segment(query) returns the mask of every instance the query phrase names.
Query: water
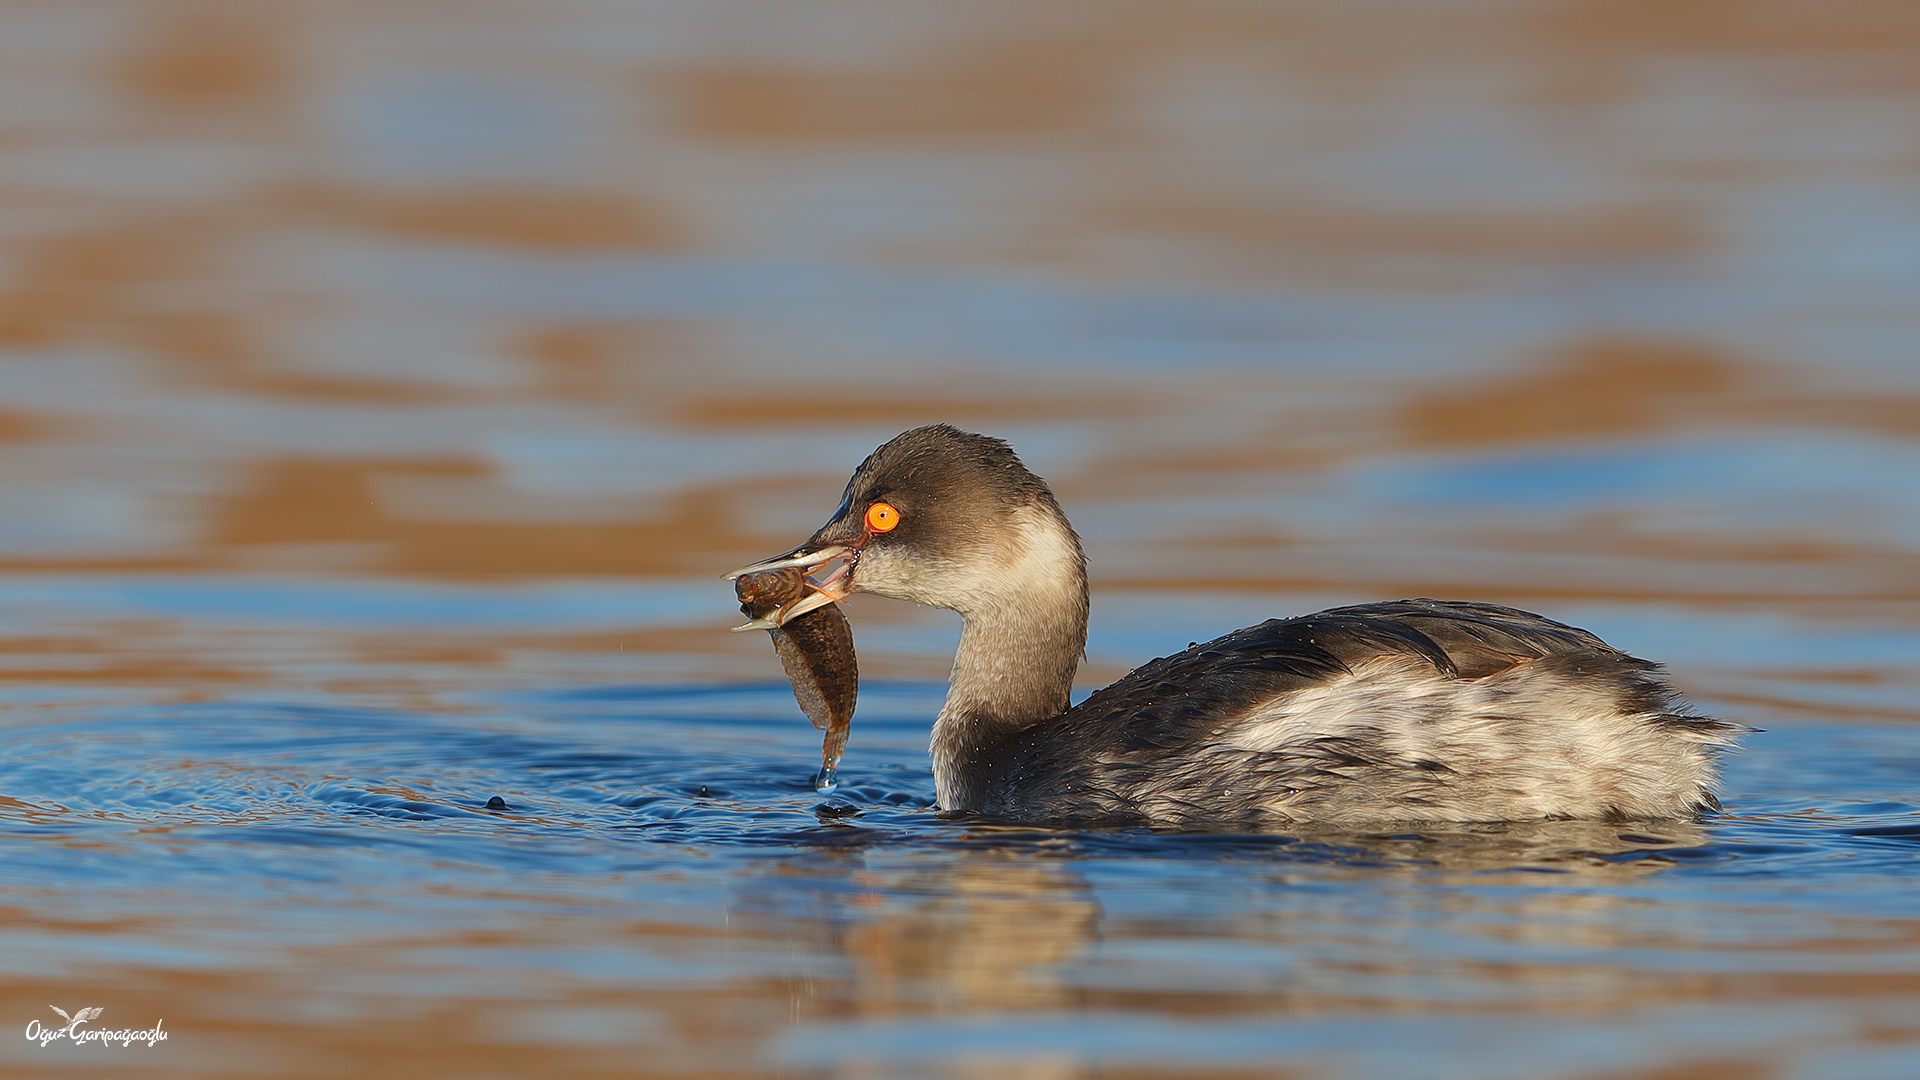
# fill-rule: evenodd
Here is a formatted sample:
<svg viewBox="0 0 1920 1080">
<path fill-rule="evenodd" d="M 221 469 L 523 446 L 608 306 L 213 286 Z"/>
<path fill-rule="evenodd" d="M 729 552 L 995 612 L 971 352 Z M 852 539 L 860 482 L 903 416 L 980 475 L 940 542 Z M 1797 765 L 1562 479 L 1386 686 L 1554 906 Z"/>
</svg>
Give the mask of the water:
<svg viewBox="0 0 1920 1080">
<path fill-rule="evenodd" d="M 1904 6 L 1782 3 L 1679 17 L 1596 4 L 849 4 L 235 5 L 167 2 L 15 4 L 0 19 L 0 1070 L 22 1075 L 270 1075 L 1856 1077 L 1920 1076 L 1920 308 L 1920 148 L 1912 134 L 1920 31 Z M 849 602 L 864 682 L 848 753 L 823 791 L 817 733 L 799 713 L 762 634 L 742 634 L 724 571 L 792 546 L 832 510 L 847 472 L 880 440 L 932 419 L 1004 435 L 1056 489 L 1092 557 L 1094 620 L 1080 694 L 1149 658 L 1264 618 L 1407 594 L 1491 599 L 1542 611 L 1661 661 L 1704 710 L 1765 729 L 1727 760 L 1723 814 L 1697 824 L 1558 823 L 1264 836 L 1003 827 L 937 816 L 924 744 L 958 630 L 951 616 L 864 597 Z M 18 1031 L 98 1006 L 96 1027 L 168 1030 L 155 1046 L 35 1045 Z"/>
<path fill-rule="evenodd" d="M 869 685 L 840 790 L 823 800 L 807 782 L 814 738 L 782 685 L 621 686 L 472 693 L 434 713 L 266 698 L 59 708 L 7 728 L 8 968 L 14 984 L 169 1020 L 168 1066 L 203 1072 L 385 1069 L 400 1045 L 427 1070 L 627 1067 L 908 1075 L 1022 1067 L 1217 1071 L 1279 1063 L 1381 1075 L 1539 1075 L 1547 1058 L 1595 1072 L 1737 1060 L 1804 1075 L 1895 1074 L 1911 1060 L 1917 961 L 1913 884 L 1920 818 L 1911 799 L 1920 738 L 1910 723 L 1804 722 L 1773 727 L 1729 767 L 1727 815 L 1702 825 L 1556 823 L 1274 837 L 1014 828 L 943 820 L 932 812 L 923 730 L 937 684 Z M 24 1068 L 49 1060 L 25 1043 L 9 1053 Z"/>
</svg>

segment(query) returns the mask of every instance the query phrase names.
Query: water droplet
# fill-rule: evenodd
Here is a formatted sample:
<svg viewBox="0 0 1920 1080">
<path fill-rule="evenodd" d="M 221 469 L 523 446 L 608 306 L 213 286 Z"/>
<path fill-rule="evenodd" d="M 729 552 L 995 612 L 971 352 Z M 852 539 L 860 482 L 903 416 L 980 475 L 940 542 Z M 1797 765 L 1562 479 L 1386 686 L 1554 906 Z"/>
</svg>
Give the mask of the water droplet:
<svg viewBox="0 0 1920 1080">
<path fill-rule="evenodd" d="M 814 785 L 817 792 L 828 793 L 836 789 L 838 782 L 837 771 L 831 767 L 825 767 L 814 777 Z"/>
</svg>

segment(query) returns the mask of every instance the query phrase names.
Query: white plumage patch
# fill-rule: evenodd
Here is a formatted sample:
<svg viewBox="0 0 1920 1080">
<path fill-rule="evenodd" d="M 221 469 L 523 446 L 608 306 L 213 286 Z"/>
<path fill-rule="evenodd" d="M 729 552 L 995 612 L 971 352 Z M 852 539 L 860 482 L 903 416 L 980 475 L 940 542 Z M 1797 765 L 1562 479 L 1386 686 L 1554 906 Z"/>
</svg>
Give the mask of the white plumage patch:
<svg viewBox="0 0 1920 1080">
<path fill-rule="evenodd" d="M 1479 680 L 1449 677 L 1417 657 L 1385 657 L 1355 666 L 1350 674 L 1269 700 L 1252 711 L 1221 721 L 1215 738 L 1190 759 L 1174 761 L 1136 796 L 1147 817 L 1175 822 L 1195 815 L 1197 792 L 1216 792 L 1215 805 L 1239 805 L 1277 820 L 1334 824 L 1389 820 L 1472 821 L 1576 817 L 1664 818 L 1686 816 L 1711 799 L 1716 746 L 1725 740 L 1711 732 L 1668 722 L 1666 715 L 1623 712 L 1589 680 L 1526 661 Z"/>
<path fill-rule="evenodd" d="M 922 593 L 910 598 L 960 611 L 964 622 L 946 699 L 929 741 L 938 796 L 942 806 L 967 805 L 974 796 L 962 781 L 968 747 L 982 736 L 975 721 L 987 702 L 1015 717 L 1043 718 L 1064 709 L 1084 637 L 1085 602 L 1080 549 L 1069 527 L 1056 512 L 1033 505 L 1013 507 L 995 529 L 982 530 L 975 540 L 986 549 L 985 554 L 943 565 L 923 579 L 938 582 L 939 594 Z"/>
</svg>

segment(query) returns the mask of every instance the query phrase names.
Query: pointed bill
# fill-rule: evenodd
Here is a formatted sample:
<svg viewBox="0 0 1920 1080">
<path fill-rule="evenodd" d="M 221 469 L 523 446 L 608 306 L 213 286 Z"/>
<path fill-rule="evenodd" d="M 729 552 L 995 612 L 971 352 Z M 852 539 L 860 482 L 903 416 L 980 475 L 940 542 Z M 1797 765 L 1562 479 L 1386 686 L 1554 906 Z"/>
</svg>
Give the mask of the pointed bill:
<svg viewBox="0 0 1920 1080">
<path fill-rule="evenodd" d="M 784 554 L 731 571 L 723 576 L 728 581 L 750 574 L 797 567 L 811 569 L 854 550 L 846 545 L 832 544 L 815 549 L 799 548 Z"/>
</svg>

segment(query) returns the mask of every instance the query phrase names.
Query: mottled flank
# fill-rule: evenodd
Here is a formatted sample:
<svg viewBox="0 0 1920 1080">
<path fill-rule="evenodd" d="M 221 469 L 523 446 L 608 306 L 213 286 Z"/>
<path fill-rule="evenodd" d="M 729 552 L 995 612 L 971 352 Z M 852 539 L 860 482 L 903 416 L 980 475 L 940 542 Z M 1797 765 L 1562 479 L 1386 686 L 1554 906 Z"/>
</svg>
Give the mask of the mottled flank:
<svg viewBox="0 0 1920 1080">
<path fill-rule="evenodd" d="M 1525 612 L 1489 604 L 1411 600 L 1355 606 L 1251 627 L 1143 666 L 1063 715 L 1027 730 L 996 752 L 980 809 L 992 816 L 1145 820 L 1160 823 L 1340 823 L 1561 818 L 1646 819 L 1687 817 L 1715 806 L 1716 753 L 1742 728 L 1693 714 L 1650 663 L 1613 649 L 1592 634 Z"/>
</svg>

